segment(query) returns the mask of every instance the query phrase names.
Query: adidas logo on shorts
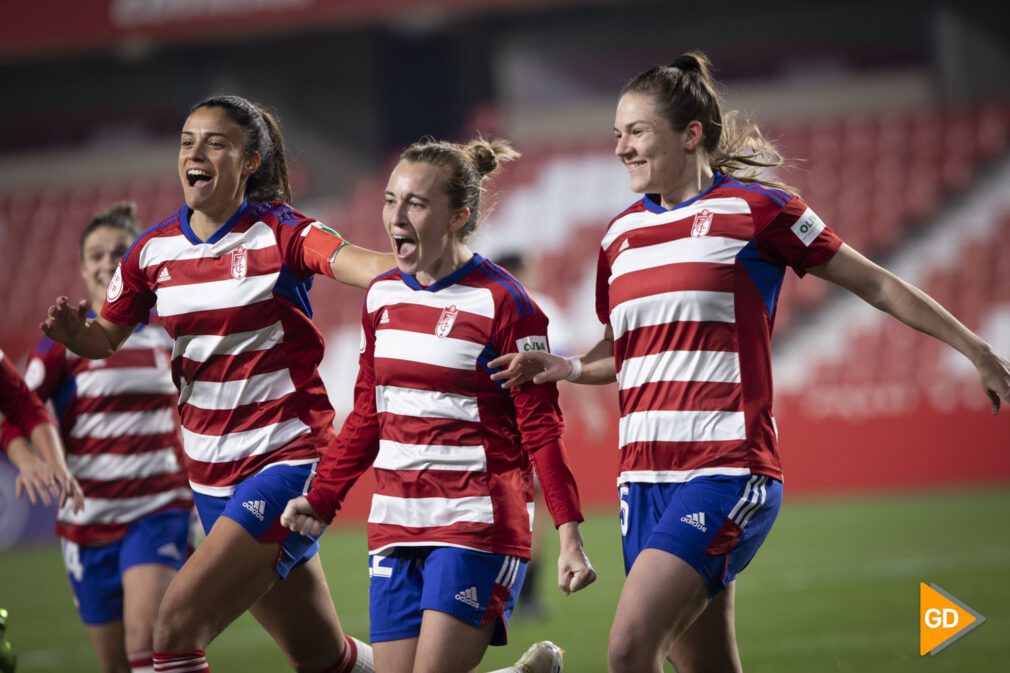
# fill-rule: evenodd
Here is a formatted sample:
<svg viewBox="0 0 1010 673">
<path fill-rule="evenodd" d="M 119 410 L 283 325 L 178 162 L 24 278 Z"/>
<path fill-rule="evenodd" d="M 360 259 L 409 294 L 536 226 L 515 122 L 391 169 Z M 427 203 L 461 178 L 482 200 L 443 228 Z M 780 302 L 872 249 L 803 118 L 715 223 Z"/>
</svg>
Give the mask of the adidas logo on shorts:
<svg viewBox="0 0 1010 673">
<path fill-rule="evenodd" d="M 683 516 L 680 521 L 694 527 L 702 532 L 707 532 L 707 528 L 705 524 L 705 512 L 696 513 Z"/>
<path fill-rule="evenodd" d="M 256 516 L 259 521 L 263 522 L 265 513 L 265 501 L 259 500 L 253 501 L 251 500 L 242 502 L 242 506 Z"/>
<path fill-rule="evenodd" d="M 480 608 L 476 587 L 475 586 L 460 592 L 455 595 L 455 599 L 468 605 L 476 609 Z"/>
</svg>

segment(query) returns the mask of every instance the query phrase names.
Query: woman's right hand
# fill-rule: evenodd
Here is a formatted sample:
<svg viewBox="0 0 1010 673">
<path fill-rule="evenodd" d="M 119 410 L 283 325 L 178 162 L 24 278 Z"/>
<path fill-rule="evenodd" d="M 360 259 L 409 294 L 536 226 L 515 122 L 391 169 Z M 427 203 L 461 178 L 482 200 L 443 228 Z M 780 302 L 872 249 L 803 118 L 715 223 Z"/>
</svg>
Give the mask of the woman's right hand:
<svg viewBox="0 0 1010 673">
<path fill-rule="evenodd" d="M 320 536 L 328 525 L 321 520 L 312 508 L 306 497 L 301 496 L 288 502 L 280 519 L 281 524 L 294 532 L 308 536 Z"/>
<path fill-rule="evenodd" d="M 67 297 L 62 296 L 57 298 L 55 305 L 49 307 L 46 319 L 40 325 L 41 330 L 49 337 L 58 342 L 66 344 L 80 334 L 86 326 L 88 304 L 86 300 L 80 300 L 76 308 L 71 306 Z"/>
<path fill-rule="evenodd" d="M 60 495 L 59 504 L 61 508 L 69 501 L 71 502 L 71 512 L 76 513 L 84 509 L 84 494 L 77 480 L 68 472 L 56 470 L 54 474 L 57 483 L 60 489 Z"/>
<path fill-rule="evenodd" d="M 568 358 L 563 357 L 542 351 L 529 351 L 522 353 L 510 353 L 503 355 L 488 363 L 491 368 L 505 368 L 489 377 L 495 381 L 504 381 L 503 388 L 508 389 L 533 381 L 534 385 L 560 381 L 566 378 L 572 371 L 572 365 Z"/>
</svg>

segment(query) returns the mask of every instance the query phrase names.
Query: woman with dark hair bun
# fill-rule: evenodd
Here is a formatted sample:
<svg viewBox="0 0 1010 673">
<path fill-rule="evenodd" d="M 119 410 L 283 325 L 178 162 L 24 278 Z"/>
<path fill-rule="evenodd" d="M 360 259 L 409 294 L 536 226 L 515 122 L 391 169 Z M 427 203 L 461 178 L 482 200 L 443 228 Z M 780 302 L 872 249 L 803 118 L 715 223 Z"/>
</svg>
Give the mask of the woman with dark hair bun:
<svg viewBox="0 0 1010 673">
<path fill-rule="evenodd" d="M 781 157 L 753 125 L 740 123 L 735 112 L 724 113 L 707 57 L 690 51 L 666 66 L 653 67 L 630 80 L 621 91 L 614 128 L 617 157 L 629 172 L 632 191 L 645 195 L 610 222 L 598 255 L 597 314 L 606 327 L 603 339 L 583 357 L 564 359 L 544 352 L 505 356 L 490 363 L 507 369 L 491 377 L 510 386 L 566 380 L 584 384 L 619 383 L 621 417 L 619 426 L 621 523 L 627 577 L 617 609 L 609 640 L 609 670 L 615 673 L 661 671 L 666 658 L 680 671 L 742 671 L 734 631 L 734 579 L 748 565 L 769 532 L 779 510 L 783 479 L 772 412 L 770 339 L 778 294 L 786 267 L 834 282 L 912 327 L 944 341 L 973 361 L 995 414 L 1002 400 L 1010 401 L 1010 364 L 933 300 L 844 244 L 797 194 L 765 177 L 763 171 L 781 164 Z"/>
<path fill-rule="evenodd" d="M 372 670 L 370 647 L 343 634 L 319 561 L 317 537 L 289 533 L 278 520 L 288 500 L 307 491 L 322 449 L 334 439 L 332 410 L 317 370 L 323 351 L 323 338 L 312 322 L 308 292 L 316 274 L 361 287 L 393 264 L 392 256 L 350 246 L 339 234 L 291 207 L 284 144 L 277 119 L 262 107 L 236 96 L 215 96 L 194 105 L 182 128 L 177 166 L 186 202 L 170 217 L 146 231 L 130 246 L 113 274 L 99 315 L 88 321 L 85 301 L 74 308 L 61 296 L 42 325 L 43 332 L 84 358 L 105 358 L 114 354 L 154 307 L 174 343 L 171 366 L 177 388 L 186 465 L 199 516 L 208 536 L 174 578 L 161 604 L 154 630 L 154 671 L 209 671 L 204 648 L 235 619 L 248 609 L 280 645 L 293 668 L 304 673 L 347 673 Z"/>
</svg>

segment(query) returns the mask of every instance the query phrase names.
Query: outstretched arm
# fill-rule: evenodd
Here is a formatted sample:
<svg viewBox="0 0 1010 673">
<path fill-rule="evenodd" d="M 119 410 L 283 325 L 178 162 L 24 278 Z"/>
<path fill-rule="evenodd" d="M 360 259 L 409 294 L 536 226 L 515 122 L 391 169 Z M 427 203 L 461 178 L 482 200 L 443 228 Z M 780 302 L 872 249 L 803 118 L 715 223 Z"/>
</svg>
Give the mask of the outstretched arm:
<svg viewBox="0 0 1010 673">
<path fill-rule="evenodd" d="M 77 512 L 84 508 L 84 498 L 82 490 L 76 480 L 70 473 L 66 460 L 63 444 L 54 426 L 50 423 L 44 423 L 35 427 L 31 433 L 31 442 L 42 458 L 52 471 L 54 478 L 60 489 L 60 498 L 59 503 L 61 508 L 68 500 L 72 500 L 72 511 Z"/>
<path fill-rule="evenodd" d="M 608 324 L 603 338 L 581 358 L 567 358 L 541 351 L 532 351 L 521 353 L 508 353 L 490 362 L 489 366 L 493 368 L 505 367 L 503 370 L 492 375 L 491 380 L 504 381 L 503 388 L 508 389 L 531 381 L 536 384 L 540 384 L 568 380 L 581 384 L 602 385 L 614 382 L 616 378 L 616 367 L 614 357 L 614 343 L 612 327 Z M 580 372 L 574 371 L 581 366 Z"/>
<path fill-rule="evenodd" d="M 81 300 L 76 307 L 71 306 L 66 296 L 60 296 L 54 305 L 49 307 L 46 319 L 39 326 L 47 336 L 63 344 L 79 356 L 91 359 L 101 359 L 111 356 L 132 333 L 137 325 L 120 325 L 99 317 L 89 321 L 86 317 L 88 305 L 86 300 Z"/>
<path fill-rule="evenodd" d="M 337 253 L 330 263 L 330 269 L 335 279 L 343 283 L 357 287 L 366 288 L 375 277 L 391 269 L 396 266 L 395 257 L 390 253 L 382 253 L 346 243 Z"/>
<path fill-rule="evenodd" d="M 925 293 L 869 260 L 848 245 L 843 245 L 835 255 L 825 264 L 809 269 L 810 273 L 847 289 L 877 308 L 892 315 L 904 323 L 949 345 L 967 357 L 976 368 L 982 386 L 991 403 L 993 415 L 998 414 L 1001 399 L 1010 403 L 1010 362 L 992 349 L 990 345 L 966 327 L 937 302 Z"/>
<path fill-rule="evenodd" d="M 15 482 L 15 497 L 19 499 L 24 492 L 33 506 L 39 502 L 46 506 L 51 505 L 54 500 L 59 498 L 59 490 L 55 481 L 52 469 L 36 455 L 28 441 L 24 436 L 18 436 L 11 440 L 5 449 L 8 457 L 13 465 L 18 469 L 18 475 Z"/>
</svg>

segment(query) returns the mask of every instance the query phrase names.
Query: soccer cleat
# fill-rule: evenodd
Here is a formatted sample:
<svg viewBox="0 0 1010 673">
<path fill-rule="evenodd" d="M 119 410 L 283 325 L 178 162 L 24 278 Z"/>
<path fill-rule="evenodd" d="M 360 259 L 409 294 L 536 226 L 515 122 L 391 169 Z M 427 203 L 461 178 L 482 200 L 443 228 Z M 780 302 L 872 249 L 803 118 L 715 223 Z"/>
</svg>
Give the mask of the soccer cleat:
<svg viewBox="0 0 1010 673">
<path fill-rule="evenodd" d="M 519 673 L 561 673 L 563 669 L 563 650 L 550 641 L 540 641 L 532 645 L 514 665 L 513 669 Z"/>
<path fill-rule="evenodd" d="M 15 673 L 17 657 L 14 653 L 10 642 L 4 642 L 0 648 L 0 673 Z"/>
</svg>

